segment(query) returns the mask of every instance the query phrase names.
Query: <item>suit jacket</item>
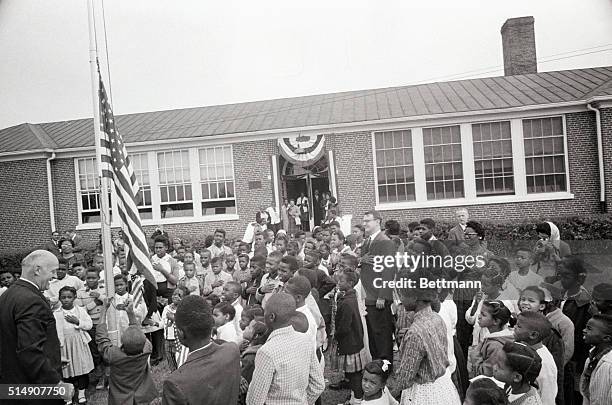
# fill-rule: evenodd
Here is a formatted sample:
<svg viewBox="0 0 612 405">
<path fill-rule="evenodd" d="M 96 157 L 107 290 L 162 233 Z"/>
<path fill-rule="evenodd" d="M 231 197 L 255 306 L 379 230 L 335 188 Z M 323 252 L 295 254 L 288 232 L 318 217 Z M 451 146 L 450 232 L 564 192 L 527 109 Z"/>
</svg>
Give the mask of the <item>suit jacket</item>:
<svg viewBox="0 0 612 405">
<path fill-rule="evenodd" d="M 465 240 L 464 229 L 460 226 L 462 225 L 457 224 L 456 226 L 450 229 L 448 233 L 447 240 L 448 240 L 450 245 L 458 245 L 461 241 Z"/>
<path fill-rule="evenodd" d="M 394 280 L 396 271 L 395 257 L 397 249 L 394 243 L 382 231 L 371 241 L 366 240 L 361 248 L 361 271 L 360 275 L 365 293 L 365 298 L 366 304 L 374 304 L 378 298 L 383 298 L 388 301 L 393 301 L 393 290 L 390 288 L 381 288 L 380 281 L 376 281 L 379 277 L 383 281 L 390 281 Z M 393 257 L 393 266 L 384 266 L 381 260 L 388 256 Z M 376 257 L 376 262 L 378 269 L 375 269 L 374 262 Z"/>
<path fill-rule="evenodd" d="M 53 242 L 53 240 L 49 240 L 49 241 L 45 243 L 43 249 L 48 251 L 52 253 L 57 256 L 61 255 L 60 254 L 60 251 L 58 245 Z"/>
<path fill-rule="evenodd" d="M 49 304 L 40 291 L 33 285 L 27 281 L 19 279 L 0 298 L 0 384 L 57 384 L 61 378 L 61 365 L 60 344 L 56 329 L 56 323 Z"/>
<path fill-rule="evenodd" d="M 241 379 L 240 358 L 238 347 L 234 342 L 226 342 L 218 343 L 214 341 L 208 347 L 189 355 L 185 363 L 170 375 L 163 383 L 162 404 L 167 405 L 181 404 L 222 405 L 236 405 L 238 400 L 240 380 Z"/>
<path fill-rule="evenodd" d="M 148 404 L 158 396 L 158 393 L 153 382 L 148 362 L 152 347 L 151 343 L 147 339 L 142 354 L 130 355 L 126 354 L 118 347 L 113 345 L 112 341 L 108 337 L 106 322 L 101 322 L 96 329 L 96 341 L 98 349 L 102 357 L 110 366 L 110 373 L 108 405 L 135 404 Z"/>
</svg>

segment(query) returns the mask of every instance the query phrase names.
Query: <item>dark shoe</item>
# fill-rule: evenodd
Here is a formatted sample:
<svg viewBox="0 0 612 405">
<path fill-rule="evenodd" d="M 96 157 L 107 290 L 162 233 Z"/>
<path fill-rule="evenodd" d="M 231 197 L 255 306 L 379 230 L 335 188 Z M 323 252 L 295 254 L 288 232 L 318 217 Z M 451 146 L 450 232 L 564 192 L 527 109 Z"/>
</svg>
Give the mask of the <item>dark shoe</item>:
<svg viewBox="0 0 612 405">
<path fill-rule="evenodd" d="M 336 383 L 333 383 L 329 385 L 329 388 L 335 390 L 339 390 L 349 388 L 349 382 L 347 379 L 343 379 Z"/>
</svg>

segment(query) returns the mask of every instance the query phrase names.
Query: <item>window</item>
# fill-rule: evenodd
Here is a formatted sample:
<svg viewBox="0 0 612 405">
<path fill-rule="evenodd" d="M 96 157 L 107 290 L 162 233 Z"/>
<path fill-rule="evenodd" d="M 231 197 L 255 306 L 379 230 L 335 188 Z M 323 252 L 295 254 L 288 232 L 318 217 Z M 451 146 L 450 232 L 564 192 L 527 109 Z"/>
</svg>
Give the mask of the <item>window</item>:
<svg viewBox="0 0 612 405">
<path fill-rule="evenodd" d="M 525 157 L 527 192 L 532 193 L 563 192 L 567 190 L 563 123 L 561 117 L 533 119 L 523 120 L 523 137 Z"/>
<path fill-rule="evenodd" d="M 139 187 L 139 191 L 136 197 L 139 212 L 141 220 L 144 219 L 152 219 L 152 205 L 151 188 L 150 183 L 148 162 L 146 154 L 132 154 L 134 155 L 129 155 L 133 170 L 138 182 Z"/>
<path fill-rule="evenodd" d="M 476 189 L 476 196 L 488 196 L 514 194 L 513 156 L 512 151 L 511 126 L 509 121 L 497 122 L 475 124 L 472 125 L 472 131 L 474 158 Z"/>
<path fill-rule="evenodd" d="M 99 176 L 98 175 L 96 157 L 77 159 L 77 165 L 79 184 L 79 193 L 81 209 L 81 223 L 100 223 L 100 202 L 99 198 L 100 192 Z M 110 190 L 109 193 L 109 207 L 111 206 L 110 199 Z"/>
<path fill-rule="evenodd" d="M 426 180 L 427 200 L 451 199 L 464 197 L 461 137 L 459 125 L 454 126 L 431 128 L 423 128 L 423 139 Z"/>
<path fill-rule="evenodd" d="M 202 196 L 202 215 L 232 214 L 236 214 L 236 207 L 234 187 L 233 162 L 232 150 L 231 146 L 219 146 L 199 149 L 200 180 Z"/>
<path fill-rule="evenodd" d="M 188 150 L 179 150 L 177 151 L 159 152 L 157 156 L 159 179 L 161 218 L 167 218 L 193 216 L 193 206 L 189 160 L 189 154 Z"/>
<path fill-rule="evenodd" d="M 410 130 L 379 132 L 375 133 L 375 145 L 378 193 L 380 202 L 390 202 L 415 201 L 415 188 L 412 137 Z"/>
</svg>

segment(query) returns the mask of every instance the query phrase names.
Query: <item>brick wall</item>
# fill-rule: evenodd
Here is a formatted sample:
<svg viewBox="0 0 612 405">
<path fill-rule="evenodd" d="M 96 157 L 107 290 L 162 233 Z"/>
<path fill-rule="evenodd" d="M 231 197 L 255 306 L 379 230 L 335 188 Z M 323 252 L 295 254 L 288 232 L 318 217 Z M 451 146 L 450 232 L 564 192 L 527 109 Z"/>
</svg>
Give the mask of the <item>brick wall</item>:
<svg viewBox="0 0 612 405">
<path fill-rule="evenodd" d="M 206 235 L 211 233 L 217 228 L 222 227 L 228 232 L 228 236 L 242 236 L 248 222 L 254 221 L 255 213 L 260 207 L 268 207 L 272 202 L 272 194 L 271 167 L 270 156 L 277 153 L 276 141 L 272 140 L 245 142 L 233 145 L 233 153 L 235 173 L 235 189 L 239 220 L 164 225 L 164 229 L 171 235 L 183 237 L 202 238 Z M 57 229 L 61 231 L 76 227 L 78 223 L 78 207 L 76 199 L 76 189 L 74 159 L 58 159 L 52 162 L 52 170 L 55 193 L 56 217 Z M 90 242 L 98 241 L 100 230 L 83 230 L 77 232 Z M 249 189 L 249 184 L 253 181 L 261 181 L 261 188 Z M 145 233 L 150 236 L 154 231 L 156 226 L 144 226 Z M 113 229 L 114 234 L 118 229 Z"/>
<path fill-rule="evenodd" d="M 29 246 L 33 247 L 42 245 L 50 239 L 51 229 L 49 211 L 46 166 L 46 159 L 33 159 L 20 161 L 0 162 L 0 228 L 4 236 L 0 245 L 0 253 L 6 253 L 22 249 Z"/>
<path fill-rule="evenodd" d="M 605 175 L 604 173 L 605 182 L 606 198 L 607 202 L 606 207 L 608 212 L 612 212 L 612 108 L 600 109 L 601 113 L 601 120 L 603 144 L 604 163 L 604 167 Z"/>
<path fill-rule="evenodd" d="M 598 195 L 598 175 L 596 133 L 594 112 L 566 114 L 566 121 L 568 137 L 570 186 L 575 198 L 571 200 L 565 200 L 483 205 L 466 206 L 474 219 L 499 220 L 504 221 L 546 217 L 595 214 L 599 212 Z M 326 136 L 327 147 L 335 151 L 339 200 L 342 210 L 353 214 L 353 223 L 360 223 L 362 214 L 375 206 L 375 188 L 371 141 L 370 133 L 359 132 Z M 427 217 L 437 218 L 441 220 L 453 220 L 455 207 L 439 207 L 384 211 L 383 217 L 396 219 L 403 223 L 417 220 Z M 609 142 L 608 153 L 612 158 L 612 125 L 609 124 Z M 607 182 L 612 189 L 612 160 L 607 163 L 611 172 Z"/>
<path fill-rule="evenodd" d="M 599 212 L 599 196 L 596 134 L 594 113 L 586 112 L 566 115 L 568 141 L 571 191 L 576 197 L 572 200 L 532 202 L 467 206 L 473 218 L 480 219 L 509 221 L 545 217 L 594 214 Z M 0 163 L 0 183 L 4 187 L 0 201 L 0 226 L 14 236 L 0 247 L 0 253 L 43 243 L 47 240 L 50 230 L 47 199 L 45 160 L 29 160 L 18 162 Z M 233 221 L 164 225 L 165 229 L 172 235 L 202 238 L 218 227 L 224 227 L 230 236 L 242 236 L 247 223 L 254 220 L 255 210 L 272 204 L 272 188 L 270 156 L 279 152 L 275 140 L 234 143 L 235 186 L 239 220 Z M 362 214 L 375 206 L 375 184 L 370 132 L 326 134 L 326 150 L 334 150 L 339 203 L 343 212 L 354 214 L 353 223 L 359 223 Z M 74 159 L 56 159 L 52 164 L 57 229 L 61 231 L 76 227 L 78 221 Z M 406 222 L 428 217 L 451 220 L 455 207 L 413 209 L 383 212 L 383 216 Z M 606 167 L 606 182 L 608 195 L 612 197 L 612 109 L 603 109 L 602 114 Z M 99 238 L 99 230 L 86 230 L 78 232 L 93 243 Z M 261 188 L 249 189 L 249 181 L 261 181 Z M 155 226 L 146 226 L 145 231 L 149 236 L 154 230 Z M 24 190 L 28 190 L 27 202 L 23 202 Z"/>
</svg>

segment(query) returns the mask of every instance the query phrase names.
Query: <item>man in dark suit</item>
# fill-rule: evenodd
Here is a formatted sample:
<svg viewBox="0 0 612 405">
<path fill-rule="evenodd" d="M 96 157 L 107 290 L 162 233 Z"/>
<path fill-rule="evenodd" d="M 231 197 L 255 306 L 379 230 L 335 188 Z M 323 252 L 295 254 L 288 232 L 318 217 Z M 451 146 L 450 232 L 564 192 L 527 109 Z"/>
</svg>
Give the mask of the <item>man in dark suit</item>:
<svg viewBox="0 0 612 405">
<path fill-rule="evenodd" d="M 175 316 L 175 325 L 180 342 L 189 348 L 189 354 L 184 364 L 171 374 L 163 383 L 162 405 L 179 404 L 236 405 L 238 400 L 239 388 L 241 376 L 240 363 L 240 357 L 238 346 L 232 342 L 224 342 L 218 343 L 211 340 L 211 332 L 214 322 L 210 306 L 201 296 L 189 295 L 182 300 L 178 306 Z"/>
<path fill-rule="evenodd" d="M 323 199 L 320 195 L 318 189 L 314 191 L 313 200 L 313 210 L 315 226 L 319 226 L 323 220 L 325 215 L 325 209 L 324 207 L 325 203 Z"/>
<path fill-rule="evenodd" d="M 22 276 L 0 298 L 0 384 L 39 384 L 58 385 L 64 387 L 71 398 L 74 386 L 61 382 L 61 367 L 60 344 L 56 329 L 55 320 L 49 304 L 41 292 L 49 288 L 49 282 L 58 269 L 58 259 L 52 253 L 39 249 L 26 257 L 22 262 Z M 64 403 L 63 399 L 54 401 L 42 400 L 42 404 Z M 40 403 L 35 400 L 26 400 L 30 404 Z"/>
<path fill-rule="evenodd" d="M 60 247 L 59 242 L 61 238 L 60 234 L 57 230 L 52 232 L 51 240 L 47 242 L 44 246 L 44 250 L 46 250 L 52 253 L 56 256 L 59 256 L 60 252 Z"/>
<path fill-rule="evenodd" d="M 360 275 L 365 293 L 365 301 L 367 313 L 366 318 L 370 350 L 373 358 L 393 361 L 393 341 L 394 321 L 391 309 L 391 305 L 393 301 L 393 289 L 384 283 L 394 280 L 396 271 L 395 259 L 397 251 L 395 244 L 381 231 L 382 217 L 377 211 L 367 211 L 364 216 L 363 224 L 365 228 L 365 232 L 368 237 L 361 248 L 361 271 Z M 384 260 L 389 257 L 393 257 L 393 264 L 388 266 L 384 264 Z"/>
</svg>

